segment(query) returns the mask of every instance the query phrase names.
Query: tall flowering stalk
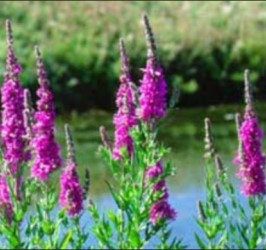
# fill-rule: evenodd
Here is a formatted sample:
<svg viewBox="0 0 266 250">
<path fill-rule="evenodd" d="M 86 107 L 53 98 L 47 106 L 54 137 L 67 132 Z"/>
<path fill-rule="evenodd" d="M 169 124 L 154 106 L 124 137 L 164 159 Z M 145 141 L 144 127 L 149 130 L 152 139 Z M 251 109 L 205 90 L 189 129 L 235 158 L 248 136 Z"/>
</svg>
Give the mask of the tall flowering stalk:
<svg viewBox="0 0 266 250">
<path fill-rule="evenodd" d="M 1 89 L 2 101 L 2 116 L 1 133 L 3 148 L 4 158 L 8 164 L 13 175 L 19 170 L 20 163 L 24 161 L 24 141 L 23 136 L 25 135 L 25 131 L 23 119 L 23 89 L 21 86 L 19 79 L 19 75 L 21 71 L 21 67 L 14 53 L 12 31 L 11 27 L 11 23 L 8 19 L 6 22 L 7 44 L 7 49 L 6 68 L 4 76 L 4 80 L 3 85 Z"/>
<path fill-rule="evenodd" d="M 141 81 L 139 103 L 139 107 L 137 111 L 139 118 L 150 125 L 154 125 L 157 119 L 163 117 L 166 111 L 166 101 L 167 85 L 164 77 L 162 68 L 159 63 L 156 53 L 156 47 L 152 30 L 147 16 L 144 13 L 143 17 L 143 21 L 148 48 L 146 68 L 141 71 L 145 72 Z M 160 220 L 166 220 L 173 219 L 177 216 L 175 210 L 171 208 L 168 202 L 168 191 L 166 185 L 166 180 L 162 176 L 164 173 L 164 169 L 160 160 L 153 165 L 146 168 L 145 175 L 146 180 L 153 183 L 153 189 L 154 193 L 153 202 L 150 208 L 150 221 L 154 224 Z M 147 135 L 147 143 L 150 143 L 149 140 L 154 140 L 155 137 Z M 153 133 L 152 126 L 149 129 L 148 134 Z"/>
<path fill-rule="evenodd" d="M 137 121 L 135 111 L 135 105 L 133 101 L 133 94 L 131 86 L 131 82 L 132 82 L 129 70 L 129 62 L 128 57 L 126 53 L 125 46 L 123 41 L 121 38 L 120 44 L 121 69 L 122 73 L 120 77 L 120 86 L 117 93 L 116 100 L 116 105 L 118 109 L 116 115 L 115 113 L 113 121 L 115 128 L 113 155 L 114 159 L 121 159 L 121 148 L 125 147 L 130 156 L 133 152 L 133 144 L 132 139 L 130 135 L 130 129 L 137 124 Z"/>
<path fill-rule="evenodd" d="M 73 141 L 71 135 L 69 126 L 66 123 L 65 128 L 65 132 L 67 147 L 67 154 L 68 152 L 66 166 L 63 171 L 60 178 L 60 187 L 59 202 L 61 207 L 65 208 L 70 216 L 76 215 L 80 213 L 83 207 L 82 202 L 83 198 L 83 194 L 78 175 L 76 170 L 77 166 L 75 157 Z"/>
<path fill-rule="evenodd" d="M 242 181 L 242 186 L 241 188 L 243 193 L 248 196 L 263 194 L 266 192 L 265 177 L 264 171 L 265 163 L 265 158 L 262 152 L 262 143 L 263 133 L 259 126 L 258 119 L 255 113 L 253 106 L 251 92 L 248 77 L 249 72 L 245 69 L 245 98 L 246 106 L 245 111 L 242 122 L 239 128 L 239 138 L 240 144 L 237 156 L 235 160 L 240 166 L 237 175 Z"/>
<path fill-rule="evenodd" d="M 36 46 L 37 69 L 38 81 L 40 86 L 37 91 L 37 96 L 40 98 L 37 102 L 37 109 L 34 115 L 35 122 L 33 126 L 33 133 L 32 146 L 34 150 L 34 158 L 33 165 L 31 171 L 32 176 L 37 178 L 40 180 L 46 180 L 51 172 L 57 169 L 61 164 L 62 160 L 60 156 L 60 149 L 55 139 L 55 109 L 53 101 L 53 96 L 50 90 L 46 72 L 44 66 L 39 49 Z"/>
<path fill-rule="evenodd" d="M 176 211 L 170 207 L 170 206 L 167 200 L 169 196 L 168 191 L 166 186 L 166 182 L 164 179 L 160 179 L 162 180 L 156 181 L 153 185 L 153 191 L 156 193 L 160 193 L 159 198 L 156 199 L 152 205 L 150 209 L 150 220 L 154 225 L 159 220 L 164 219 L 168 220 L 171 219 L 175 219 L 176 215 Z M 163 167 L 160 161 L 158 161 L 154 166 L 147 168 L 146 173 L 146 178 L 153 179 L 158 179 L 163 173 Z"/>
<path fill-rule="evenodd" d="M 139 102 L 138 115 L 145 122 L 149 121 L 153 123 L 155 120 L 164 116 L 166 112 L 167 104 L 166 105 L 167 84 L 164 75 L 163 70 L 159 63 L 158 59 L 156 55 L 156 47 L 153 34 L 149 22 L 148 18 L 145 14 L 143 17 L 148 50 L 146 67 L 141 71 L 145 72 L 141 81 Z"/>
<path fill-rule="evenodd" d="M 205 118 L 204 122 L 205 128 L 205 134 L 204 143 L 205 151 L 204 158 L 207 160 L 209 160 L 213 158 L 215 153 L 215 149 L 213 137 L 212 132 L 211 126 L 211 122 L 209 118 Z"/>
</svg>

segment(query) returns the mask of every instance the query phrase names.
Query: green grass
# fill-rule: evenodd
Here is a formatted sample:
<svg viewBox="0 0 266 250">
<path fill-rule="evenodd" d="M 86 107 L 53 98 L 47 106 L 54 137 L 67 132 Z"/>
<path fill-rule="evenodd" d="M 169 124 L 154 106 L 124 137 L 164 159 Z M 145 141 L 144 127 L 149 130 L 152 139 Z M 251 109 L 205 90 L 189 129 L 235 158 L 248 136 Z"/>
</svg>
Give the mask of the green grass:
<svg viewBox="0 0 266 250">
<path fill-rule="evenodd" d="M 181 105 L 188 105 L 205 104 L 235 101 L 240 98 L 239 91 L 244 67 L 252 68 L 251 81 L 256 81 L 260 96 L 264 94 L 266 46 L 266 1 L 216 1 L 212 2 L 192 1 L 183 1 L 105 2 L 85 2 L 71 1 L 67 2 L 49 1 L 34 2 L 30 1 L 21 2 L 1 1 L 0 6 L 0 22 L 3 28 L 5 18 L 9 18 L 13 21 L 15 45 L 18 57 L 24 68 L 22 79 L 24 85 L 34 89 L 36 85 L 36 81 L 33 50 L 34 44 L 39 44 L 43 52 L 49 75 L 56 98 L 57 106 L 60 111 L 73 110 L 85 111 L 89 108 L 112 109 L 114 105 L 114 95 L 118 80 L 119 70 L 119 64 L 118 41 L 120 37 L 124 38 L 132 62 L 134 79 L 137 83 L 140 76 L 139 68 L 143 67 L 146 57 L 146 52 L 143 29 L 139 19 L 143 11 L 148 13 L 156 36 L 161 60 L 166 69 L 169 86 L 178 85 L 184 93 L 181 97 Z M 6 50 L 4 28 L 0 32 L 0 74 L 3 70 Z"/>
</svg>

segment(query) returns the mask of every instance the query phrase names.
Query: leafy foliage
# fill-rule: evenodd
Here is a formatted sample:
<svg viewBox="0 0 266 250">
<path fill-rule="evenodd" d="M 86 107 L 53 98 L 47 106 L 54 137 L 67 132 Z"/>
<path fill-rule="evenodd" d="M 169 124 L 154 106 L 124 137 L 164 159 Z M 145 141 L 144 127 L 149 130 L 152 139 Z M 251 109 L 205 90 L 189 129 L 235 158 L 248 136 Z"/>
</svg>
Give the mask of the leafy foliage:
<svg viewBox="0 0 266 250">
<path fill-rule="evenodd" d="M 153 22 L 159 43 L 165 45 L 159 51 L 167 73 L 167 79 L 172 89 L 177 85 L 182 91 L 180 102 L 183 105 L 196 105 L 213 104 L 222 102 L 237 101 L 241 96 L 239 91 L 242 78 L 243 66 L 252 69 L 251 81 L 257 82 L 256 89 L 259 96 L 265 96 L 263 85 L 265 77 L 265 32 L 262 32 L 266 25 L 265 5 L 264 1 L 250 2 L 219 1 L 215 2 L 133 2 L 120 2 L 114 3 L 102 2 L 73 2 L 1 2 L 0 15 L 0 22 L 4 23 L 5 18 L 12 18 L 15 24 L 14 29 L 18 55 L 25 70 L 22 78 L 24 86 L 34 89 L 35 82 L 34 59 L 31 51 L 34 44 L 41 44 L 45 55 L 45 60 L 56 99 L 58 109 L 62 112 L 72 109 L 82 111 L 92 108 L 114 109 L 114 91 L 116 87 L 119 64 L 117 40 L 123 36 L 128 47 L 133 69 L 134 79 L 137 83 L 140 75 L 139 68 L 143 67 L 145 59 L 144 46 L 144 41 L 137 38 L 143 35 L 136 21 L 142 11 L 146 11 Z M 3 38 L 0 42 L 0 69 L 4 69 L 5 42 Z M 0 36 L 3 37 L 3 29 L 0 29 Z M 258 13 L 253 16 L 249 13 Z"/>
</svg>

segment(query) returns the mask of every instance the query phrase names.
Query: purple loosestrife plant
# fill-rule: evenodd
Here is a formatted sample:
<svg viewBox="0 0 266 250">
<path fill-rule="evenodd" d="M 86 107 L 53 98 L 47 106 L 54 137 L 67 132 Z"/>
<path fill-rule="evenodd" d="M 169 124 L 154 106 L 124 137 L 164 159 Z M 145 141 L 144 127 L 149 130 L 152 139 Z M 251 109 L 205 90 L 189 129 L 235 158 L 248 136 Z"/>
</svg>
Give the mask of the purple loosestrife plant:
<svg viewBox="0 0 266 250">
<path fill-rule="evenodd" d="M 82 189 L 80 185 L 79 178 L 77 172 L 77 165 L 74 154 L 74 148 L 73 141 L 71 135 L 69 126 L 66 123 L 65 129 L 67 148 L 68 154 L 65 168 L 64 168 L 60 178 L 60 189 L 59 200 L 60 206 L 66 210 L 70 216 L 78 215 L 83 208 L 82 202 L 83 200 L 83 194 Z"/>
<path fill-rule="evenodd" d="M 4 157 L 10 168 L 10 170 L 13 175 L 19 170 L 19 166 L 24 160 L 24 141 L 23 136 L 25 135 L 25 131 L 23 119 L 23 90 L 20 84 L 19 77 L 21 71 L 21 67 L 17 61 L 13 48 L 13 40 L 12 35 L 11 24 L 9 20 L 7 20 L 6 23 L 7 41 L 8 47 L 7 51 L 6 68 L 3 85 L 1 89 L 2 101 L 2 115 L 1 134 L 3 147 Z"/>
<path fill-rule="evenodd" d="M 123 123 L 122 130 L 124 135 L 128 136 L 128 126 L 124 127 L 125 122 L 119 112 L 125 108 L 127 116 L 130 106 L 133 111 L 134 103 L 139 105 L 138 112 L 144 111 L 145 117 L 136 117 L 140 118 L 137 125 L 132 127 L 130 133 L 130 140 L 134 149 L 134 154 L 125 154 L 118 146 L 120 161 L 114 160 L 114 151 L 110 151 L 111 143 L 103 127 L 99 128 L 104 147 L 100 147 L 102 156 L 108 163 L 113 176 L 113 181 L 107 183 L 113 198 L 117 206 L 115 210 L 107 208 L 106 215 L 101 215 L 93 201 L 88 208 L 94 221 L 93 231 L 98 241 L 99 248 L 118 249 L 143 249 L 147 247 L 157 249 L 178 249 L 182 247 L 182 242 L 177 239 L 178 238 L 173 236 L 170 243 L 171 228 L 169 229 L 169 220 L 175 218 L 176 213 L 170 206 L 168 202 L 168 191 L 166 187 L 166 178 L 173 174 L 173 169 L 169 163 L 163 166 L 161 162 L 168 150 L 162 145 L 158 145 L 154 126 L 158 119 L 164 115 L 166 107 L 166 84 L 164 80 L 163 84 L 165 89 L 157 91 L 158 80 L 157 75 L 158 71 L 154 50 L 152 50 L 152 55 L 149 59 L 150 66 L 157 72 L 148 70 L 147 74 L 151 77 L 151 82 L 143 85 L 155 84 L 149 90 L 152 97 L 159 97 L 161 101 L 155 103 L 147 101 L 149 107 L 141 105 L 140 101 L 135 101 L 136 93 L 130 91 L 130 98 L 128 98 L 127 90 L 131 81 L 128 74 L 128 68 L 126 64 L 122 62 L 122 70 L 121 85 L 117 95 L 118 117 L 119 126 Z M 146 91 L 141 99 L 151 98 Z M 152 242 L 155 237 L 161 238 L 158 244 Z M 121 141 L 128 145 L 128 137 L 125 137 Z M 151 32 L 149 26 L 149 41 L 151 40 Z M 145 15 L 145 24 L 147 27 L 147 18 Z M 154 42 L 149 42 L 153 47 L 154 49 Z M 129 99 L 132 106 L 127 105 Z M 148 116 L 146 114 L 148 109 L 150 109 Z M 159 80 L 163 76 L 159 74 Z M 122 84 L 128 82 L 127 86 Z M 158 105 L 160 107 L 152 107 Z"/>
<path fill-rule="evenodd" d="M 215 163 L 217 162 L 219 164 L 219 168 L 222 172 L 222 167 L 220 158 L 217 155 L 217 150 L 214 142 L 214 138 L 212 132 L 211 120 L 208 118 L 204 118 L 205 131 L 204 144 L 205 151 L 203 156 L 205 159 L 205 196 L 203 200 L 197 202 L 198 214 L 197 224 L 198 224 L 202 231 L 201 234 L 195 233 L 195 238 L 197 242 L 200 249 L 224 249 L 227 242 L 227 236 L 228 232 L 227 223 L 231 218 L 229 220 L 229 215 L 226 216 L 226 220 L 222 217 L 222 213 L 228 209 L 221 202 L 222 197 L 221 189 L 215 174 Z M 224 209 L 221 208 L 222 205 Z"/>
<path fill-rule="evenodd" d="M 244 115 L 243 120 L 240 126 L 239 131 L 239 138 L 241 147 L 235 161 L 239 163 L 240 167 L 237 174 L 242 181 L 242 186 L 241 188 L 243 193 L 248 196 L 252 195 L 265 194 L 266 190 L 264 169 L 265 165 L 265 158 L 262 152 L 262 139 L 263 135 L 262 131 L 259 126 L 257 117 L 254 111 L 253 105 L 252 103 L 250 87 L 248 79 L 248 69 L 245 72 L 245 98 L 246 106 Z M 243 155 L 239 155 L 240 152 Z"/>
<path fill-rule="evenodd" d="M 139 103 L 139 107 L 137 111 L 138 115 L 143 121 L 148 122 L 148 121 L 154 123 L 156 119 L 163 117 L 165 115 L 167 106 L 166 104 L 167 84 L 164 75 L 163 70 L 159 63 L 158 59 L 156 56 L 156 48 L 153 35 L 148 19 L 145 14 L 143 18 L 144 23 L 147 43 L 148 50 L 146 67 L 141 71 L 145 72 L 141 81 Z"/>
<path fill-rule="evenodd" d="M 143 14 L 143 20 L 148 50 L 148 58 L 142 81 L 141 80 L 139 103 L 139 116 L 144 122 L 148 122 L 148 124 L 154 125 L 156 120 L 162 117 L 166 112 L 166 101 L 167 85 L 163 73 L 162 69 L 156 56 L 156 47 L 152 30 L 147 16 Z M 162 192 L 161 197 L 155 199 L 150 209 L 150 220 L 154 225 L 158 219 L 174 219 L 176 216 L 176 212 L 172 209 L 167 201 L 168 197 L 168 193 L 165 180 L 159 180 L 153 185 L 153 189 L 155 193 Z M 153 166 L 146 169 L 146 178 L 150 179 L 157 178 L 164 174 L 164 170 L 161 161 L 157 161 Z M 153 137 L 148 136 L 149 140 Z M 152 133 L 152 130 L 147 133 Z"/>
<path fill-rule="evenodd" d="M 125 147 L 129 155 L 132 155 L 133 151 L 133 144 L 132 139 L 130 135 L 130 129 L 137 124 L 137 121 L 135 111 L 135 105 L 133 101 L 133 94 L 131 86 L 131 82 L 132 82 L 129 70 L 129 61 L 128 57 L 126 53 L 125 46 L 123 41 L 121 38 L 120 43 L 120 49 L 121 65 L 122 73 L 120 77 L 120 86 L 117 92 L 116 101 L 116 105 L 118 109 L 116 115 L 115 113 L 113 121 L 115 128 L 114 140 L 113 155 L 114 159 L 121 159 L 121 148 Z"/>
<path fill-rule="evenodd" d="M 35 154 L 33 164 L 31 171 L 32 176 L 37 178 L 40 180 L 46 180 L 51 172 L 55 170 L 61 165 L 62 161 L 60 154 L 60 149 L 55 139 L 55 109 L 53 101 L 53 96 L 51 91 L 50 91 L 45 69 L 39 50 L 36 46 L 37 67 L 38 81 L 40 86 L 37 91 L 37 96 L 40 98 L 37 102 L 37 109 L 34 115 L 35 122 L 33 126 L 33 134 L 32 145 Z"/>
</svg>

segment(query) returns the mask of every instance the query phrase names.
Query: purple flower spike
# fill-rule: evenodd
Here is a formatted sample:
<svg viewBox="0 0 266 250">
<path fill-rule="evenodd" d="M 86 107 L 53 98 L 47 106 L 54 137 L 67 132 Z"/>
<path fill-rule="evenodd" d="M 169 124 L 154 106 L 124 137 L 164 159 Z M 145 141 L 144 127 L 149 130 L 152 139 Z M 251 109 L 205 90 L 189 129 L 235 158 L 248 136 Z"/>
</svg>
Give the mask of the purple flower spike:
<svg viewBox="0 0 266 250">
<path fill-rule="evenodd" d="M 49 85 L 46 77 L 46 73 L 40 53 L 37 47 L 36 49 L 37 65 L 37 69 L 38 79 L 40 87 L 37 91 L 37 96 L 40 98 L 37 102 L 37 109 L 34 115 L 35 124 L 33 126 L 33 132 L 32 147 L 34 150 L 35 155 L 33 165 L 31 171 L 32 176 L 37 178 L 40 180 L 46 180 L 51 172 L 57 169 L 61 165 L 62 161 L 60 154 L 60 149 L 55 139 L 54 133 L 55 131 L 55 108 L 53 102 L 53 96 L 49 88 Z"/>
<path fill-rule="evenodd" d="M 156 224 L 157 220 L 164 219 L 168 220 L 172 219 L 176 219 L 175 218 L 177 214 L 175 210 L 170 207 L 170 205 L 167 200 L 169 196 L 168 191 L 166 185 L 166 181 L 164 180 L 160 180 L 154 184 L 152 189 L 156 192 L 160 192 L 161 194 L 160 198 L 156 200 L 155 200 L 150 209 L 150 221 L 154 224 Z M 163 167 L 160 161 L 153 165 L 155 166 L 149 167 L 147 168 L 146 173 L 146 178 L 151 179 L 155 178 L 159 178 L 161 174 L 162 175 L 163 171 Z"/>
<path fill-rule="evenodd" d="M 82 209 L 82 190 L 80 186 L 79 179 L 77 174 L 76 169 L 77 166 L 73 163 L 68 163 L 68 165 L 64 168 L 63 172 L 60 177 L 60 191 L 59 202 L 61 207 L 65 208 L 68 212 L 69 215 L 72 216 L 78 214 Z"/>
<path fill-rule="evenodd" d="M 248 70 L 245 71 L 245 84 L 246 104 L 246 108 L 243 121 L 239 127 L 239 142 L 240 144 L 237 157 L 233 161 L 241 165 L 237 175 L 242 181 L 242 186 L 241 188 L 243 193 L 248 196 L 252 195 L 265 194 L 266 190 L 264 169 L 265 165 L 265 158 L 262 152 L 262 139 L 263 135 L 262 131 L 259 126 L 257 117 L 253 109 L 251 98 L 250 88 L 248 78 Z"/>
<path fill-rule="evenodd" d="M 74 154 L 74 149 L 73 142 L 71 137 L 70 130 L 68 125 L 65 125 L 65 129 L 68 155 L 67 164 L 62 173 L 60 179 L 60 186 L 59 203 L 61 207 L 65 208 L 69 215 L 72 216 L 79 214 L 83 208 L 82 201 L 83 194 L 82 189 L 80 185 L 79 178 L 76 170 L 77 166 Z"/>
<path fill-rule="evenodd" d="M 166 199 L 162 198 L 154 203 L 151 208 L 150 213 L 150 221 L 154 224 L 156 224 L 157 220 L 160 219 L 165 219 L 167 220 L 176 218 L 176 213 L 174 209 L 172 209 Z"/>
<path fill-rule="evenodd" d="M 160 161 L 158 162 L 153 166 L 148 168 L 147 168 L 146 172 L 146 176 L 150 178 L 154 178 L 159 176 L 159 175 L 163 173 L 163 169 Z"/>
<path fill-rule="evenodd" d="M 126 53 L 124 44 L 122 38 L 120 41 L 120 50 L 122 65 L 122 74 L 120 78 L 121 83 L 117 93 L 116 103 L 118 110 L 114 117 L 113 121 L 115 128 L 114 142 L 113 155 L 114 159 L 121 159 L 121 148 L 125 147 L 130 156 L 133 152 L 133 142 L 131 137 L 129 133 L 131 128 L 137 124 L 137 121 L 135 113 L 135 106 L 133 100 L 133 94 L 131 86 L 131 79 L 129 71 L 129 65 L 128 58 Z"/>
<path fill-rule="evenodd" d="M 2 115 L 1 134 L 3 146 L 4 159 L 5 159 L 9 166 L 12 174 L 14 174 L 18 171 L 20 163 L 24 161 L 24 141 L 23 137 L 26 133 L 24 128 L 23 115 L 23 90 L 20 84 L 19 78 L 18 78 L 21 68 L 16 59 L 13 48 L 13 41 L 12 36 L 11 23 L 7 19 L 6 24 L 7 40 L 8 46 L 6 64 L 6 70 L 4 76 L 4 80 L 3 85 L 1 89 L 2 101 Z"/>
<path fill-rule="evenodd" d="M 162 117 L 165 115 L 167 106 L 166 100 L 167 88 L 167 83 L 166 83 L 162 67 L 160 66 L 157 58 L 156 57 L 156 48 L 152 31 L 150 26 L 149 21 L 146 15 L 144 15 L 143 18 L 147 42 L 148 52 L 148 57 L 145 69 L 141 69 L 144 73 L 143 78 L 141 81 L 140 92 L 139 104 L 140 106 L 137 111 L 139 118 L 146 122 L 149 121 L 154 122 L 154 120 Z"/>
</svg>

